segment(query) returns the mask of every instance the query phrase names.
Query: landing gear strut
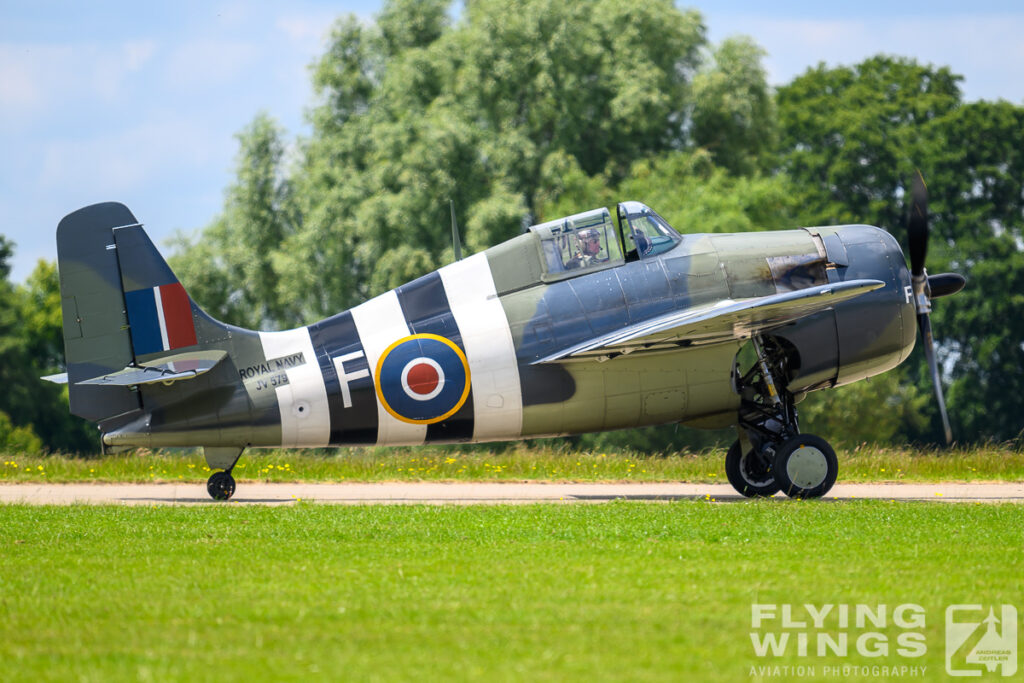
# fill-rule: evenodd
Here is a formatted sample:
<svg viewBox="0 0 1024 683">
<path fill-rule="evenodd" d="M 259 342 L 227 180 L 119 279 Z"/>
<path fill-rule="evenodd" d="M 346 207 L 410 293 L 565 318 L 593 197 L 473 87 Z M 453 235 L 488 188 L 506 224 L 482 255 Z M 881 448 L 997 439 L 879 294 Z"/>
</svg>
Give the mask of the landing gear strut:
<svg viewBox="0 0 1024 683">
<path fill-rule="evenodd" d="M 764 497 L 773 495 L 780 490 L 793 498 L 813 498 L 823 496 L 834 485 L 838 472 L 836 453 L 825 440 L 814 435 L 800 433 L 794 398 L 778 381 L 788 376 L 789 357 L 784 348 L 774 340 L 756 335 L 751 339 L 758 360 L 741 378 L 737 372 L 737 389 L 741 396 L 739 416 L 739 438 L 730 449 L 726 457 L 726 473 L 731 485 L 741 494 L 748 497 Z"/>
</svg>

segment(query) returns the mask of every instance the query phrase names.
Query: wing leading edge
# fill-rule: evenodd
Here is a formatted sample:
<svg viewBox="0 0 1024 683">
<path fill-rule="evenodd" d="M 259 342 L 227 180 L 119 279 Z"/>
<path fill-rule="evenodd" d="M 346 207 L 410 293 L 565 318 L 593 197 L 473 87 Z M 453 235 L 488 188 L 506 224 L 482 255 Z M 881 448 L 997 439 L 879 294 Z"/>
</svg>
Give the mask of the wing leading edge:
<svg viewBox="0 0 1024 683">
<path fill-rule="evenodd" d="M 676 346 L 683 342 L 707 344 L 748 337 L 754 333 L 780 326 L 828 309 L 838 303 L 883 287 L 885 283 L 879 280 L 862 279 L 807 288 L 768 296 L 738 300 L 726 299 L 710 305 L 679 311 L 642 321 L 607 334 L 593 338 L 535 361 L 534 365 L 554 362 L 582 356 L 595 357 L 630 353 L 636 351 Z"/>
</svg>

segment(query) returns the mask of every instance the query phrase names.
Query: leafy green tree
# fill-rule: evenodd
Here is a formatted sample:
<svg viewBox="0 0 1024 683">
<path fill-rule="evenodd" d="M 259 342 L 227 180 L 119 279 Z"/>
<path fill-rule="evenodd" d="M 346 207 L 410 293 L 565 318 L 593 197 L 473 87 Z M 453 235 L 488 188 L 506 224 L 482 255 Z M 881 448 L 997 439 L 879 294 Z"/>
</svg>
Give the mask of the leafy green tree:
<svg viewBox="0 0 1024 683">
<path fill-rule="evenodd" d="M 831 390 L 812 392 L 798 406 L 801 430 L 825 436 L 832 443 L 849 447 L 865 442 L 891 444 L 905 442 L 908 430 L 924 430 L 926 406 L 932 400 L 929 387 L 906 382 L 899 372 L 891 372 Z"/>
<path fill-rule="evenodd" d="M 56 263 L 39 259 L 35 268 L 20 289 L 20 302 L 23 330 L 27 350 L 39 367 L 46 368 L 58 368 L 63 366 L 64 353 L 60 285 Z"/>
<path fill-rule="evenodd" d="M 886 227 L 903 240 L 909 182 L 920 168 L 929 185 L 932 232 L 928 265 L 932 273 L 952 268 L 968 277 L 968 288 L 953 298 L 936 300 L 932 319 L 945 377 L 953 383 L 946 396 L 956 437 L 962 441 L 1013 438 L 1021 432 L 1024 407 L 1019 368 L 1024 360 L 1021 287 L 1022 241 L 1022 128 L 1024 109 L 1006 102 L 961 104 L 957 77 L 946 68 L 923 66 L 905 58 L 875 57 L 853 67 L 816 67 L 778 91 L 782 164 L 798 187 L 807 223 L 866 222 Z M 934 400 L 921 406 L 929 418 L 923 427 L 915 420 L 908 420 L 900 438 L 942 440 Z M 929 394 L 932 387 L 920 349 L 900 371 L 902 380 Z M 836 414 L 854 415 L 857 406 L 844 404 L 843 392 L 833 392 L 829 409 Z M 896 393 L 884 382 L 875 384 L 879 404 Z"/>
<path fill-rule="evenodd" d="M 549 154 L 561 150 L 575 158 L 584 172 L 591 176 L 611 167 L 614 177 L 623 175 L 636 158 L 682 144 L 686 133 L 684 128 L 691 78 L 700 62 L 705 30 L 700 16 L 694 11 L 681 12 L 670 2 L 656 0 L 628 3 L 603 0 L 567 4 L 550 0 L 511 3 L 500 0 L 481 0 L 467 6 L 467 24 L 456 38 L 464 52 L 454 85 L 457 98 L 467 103 L 485 134 L 485 153 L 497 161 L 495 170 L 508 176 L 522 193 L 531 213 L 536 214 L 534 199 L 540 170 Z"/>
<path fill-rule="evenodd" d="M 683 451 L 694 453 L 717 447 L 728 447 L 736 438 L 736 430 L 732 428 L 711 430 L 690 428 L 679 424 L 668 424 L 656 426 L 587 434 L 576 437 L 570 437 L 569 441 L 579 448 L 593 452 L 615 452 L 630 451 L 652 455 L 666 455 Z"/>
<path fill-rule="evenodd" d="M 0 410 L 0 451 L 6 454 L 21 453 L 37 454 L 43 451 L 43 442 L 35 433 L 31 426 L 15 426 L 7 414 Z"/>
<path fill-rule="evenodd" d="M 28 352 L 23 333 L 21 296 L 17 288 L 9 282 L 10 267 L 9 261 L 13 254 L 14 243 L 0 235 L 0 321 L 0 382 L 5 387 L 0 396 L 0 410 L 9 416 L 15 425 L 23 425 L 31 421 L 32 416 L 32 388 L 38 383 L 31 375 Z"/>
<path fill-rule="evenodd" d="M 545 186 L 541 207 L 543 216 L 556 217 L 603 205 L 613 212 L 618 199 L 632 199 L 644 202 L 656 210 L 681 233 L 714 232 L 743 232 L 756 230 L 792 229 L 800 226 L 796 220 L 800 210 L 794 187 L 785 173 L 735 175 L 716 165 L 709 150 L 699 149 L 693 151 L 671 151 L 634 162 L 625 178 L 616 186 L 610 186 L 607 176 L 587 176 L 569 155 L 551 155 L 542 173 Z"/>
<path fill-rule="evenodd" d="M 851 67 L 843 66 L 830 68 L 821 63 L 778 90 L 777 98 L 782 164 L 800 190 L 806 224 L 870 223 L 898 232 L 904 224 L 905 211 L 903 198 L 915 169 L 924 165 L 932 123 L 960 105 L 959 77 L 945 67 L 923 66 L 910 59 L 877 55 Z"/>
<path fill-rule="evenodd" d="M 45 448 L 52 451 L 85 453 L 96 453 L 100 451 L 99 434 L 94 425 L 69 413 L 68 388 L 38 379 L 43 375 L 65 371 L 60 287 L 56 263 L 40 260 L 23 285 L 17 287 L 22 346 L 26 364 L 26 387 L 30 396 L 25 403 L 26 413 L 21 419 L 21 424 L 38 434 Z M 29 439 L 24 447 L 28 450 L 33 442 Z"/>
<path fill-rule="evenodd" d="M 336 23 L 327 53 L 313 66 L 313 81 L 319 102 L 312 112 L 313 136 L 304 146 L 301 165 L 293 177 L 302 224 L 276 254 L 276 266 L 281 277 L 277 296 L 292 301 L 303 319 L 313 319 L 337 312 L 393 285 L 434 269 L 447 242 L 448 198 L 454 199 L 462 214 L 481 190 L 471 179 L 483 176 L 476 154 L 478 140 L 453 110 L 455 103 L 445 98 L 435 102 L 454 56 L 431 47 L 448 26 L 445 3 L 388 3 L 377 26 L 365 26 L 351 17 Z"/>
<path fill-rule="evenodd" d="M 287 235 L 293 231 L 296 218 L 291 205 L 290 188 L 284 173 L 283 162 L 285 151 L 281 129 L 265 114 L 259 114 L 248 127 L 237 136 L 240 143 L 236 166 L 237 180 L 228 188 L 223 213 L 194 242 L 179 234 L 177 240 L 181 255 L 171 259 L 171 264 L 188 289 L 192 297 L 214 316 L 231 323 L 254 328 L 272 328 L 287 320 L 287 305 L 277 297 L 278 276 L 273 264 L 274 255 Z"/>
<path fill-rule="evenodd" d="M 696 12 L 680 12 L 667 0 L 645 0 L 627 5 L 609 0 L 565 4 L 546 0 L 507 2 L 480 0 L 466 5 L 460 23 L 451 26 L 446 2 L 387 2 L 374 25 L 347 18 L 336 23 L 327 51 L 312 68 L 317 102 L 311 113 L 313 136 L 302 144 L 299 163 L 287 179 L 297 219 L 269 255 L 277 301 L 295 307 L 289 323 L 329 315 L 443 264 L 450 256 L 448 199 L 454 200 L 467 247 L 477 251 L 516 234 L 525 221 L 539 220 L 548 191 L 545 171 L 567 160 L 586 176 L 622 180 L 637 159 L 687 144 L 690 82 L 701 61 L 705 28 Z M 184 260 L 203 265 L 210 278 L 230 272 L 230 268 L 207 269 L 212 255 L 220 253 L 217 224 L 208 237 L 184 246 Z"/>
<path fill-rule="evenodd" d="M 64 369 L 59 285 L 55 265 L 41 260 L 24 285 L 16 286 L 8 280 L 10 272 L 9 260 L 13 254 L 13 243 L 0 235 L 0 363 L 0 380 L 6 388 L 0 397 L 0 449 L 38 452 L 42 449 L 77 452 L 95 452 L 99 445 L 96 431 L 93 426 L 68 414 L 67 388 L 41 381 L 42 375 L 60 372 Z"/>
<path fill-rule="evenodd" d="M 313 134 L 296 146 L 294 163 L 286 164 L 281 130 L 262 116 L 241 134 L 237 179 L 227 193 L 223 215 L 196 239 L 181 239 L 175 265 L 195 297 L 221 318 L 247 326 L 282 327 L 330 315 L 442 265 L 452 258 L 447 200 L 454 200 L 465 245 L 474 252 L 514 235 L 523 225 L 630 198 L 648 202 L 683 232 L 721 232 L 854 222 L 880 225 L 902 237 L 908 181 L 919 167 L 931 185 L 935 233 L 929 265 L 933 273 L 947 266 L 968 274 L 972 284 L 958 297 L 937 302 L 934 319 L 949 380 L 951 407 L 960 438 L 1009 437 L 1019 431 L 1020 390 L 995 395 L 1021 361 L 1020 303 L 1016 295 L 1021 263 L 1020 108 L 1007 103 L 962 104 L 957 74 L 910 59 L 880 55 L 853 66 L 812 68 L 772 95 L 765 78 L 761 49 L 746 37 L 731 38 L 709 48 L 701 16 L 665 0 L 558 2 L 551 0 L 474 0 L 453 23 L 446 0 L 390 0 L 372 24 L 344 17 L 335 26 L 327 49 L 311 70 L 316 99 L 310 112 Z M 835 392 L 819 392 L 802 404 L 808 422 L 857 441 L 874 425 L 880 439 L 936 438 L 938 432 L 919 356 L 896 373 Z M 676 443 L 681 432 L 654 432 L 638 438 L 649 447 Z M 990 293 L 1011 286 L 996 302 Z"/>
<path fill-rule="evenodd" d="M 982 438 L 1003 439 L 1020 438 L 1024 429 L 1024 298 L 1024 194 L 1020 188 L 1024 172 L 1024 107 L 1003 101 L 967 103 L 938 122 L 928 177 L 933 217 L 929 269 L 932 273 L 949 269 L 966 275 L 968 286 L 956 296 L 936 300 L 932 318 L 943 361 L 953 385 L 947 393 L 954 429 L 959 439 L 976 440 Z"/>
<path fill-rule="evenodd" d="M 385 54 L 397 55 L 407 50 L 429 46 L 437 40 L 449 26 L 448 8 L 451 0 L 390 0 L 384 6 L 376 20 Z"/>
<path fill-rule="evenodd" d="M 736 174 L 749 174 L 756 170 L 772 170 L 772 152 L 776 144 L 776 118 L 773 101 L 762 60 L 766 52 L 748 37 L 739 36 L 726 39 L 712 50 L 712 58 L 695 77 L 693 83 L 693 108 L 691 116 L 693 143 L 711 152 L 717 165 Z"/>
<path fill-rule="evenodd" d="M 744 232 L 754 230 L 794 229 L 799 226 L 796 216 L 800 212 L 793 186 L 786 174 L 763 175 L 757 174 L 737 176 L 716 165 L 706 150 L 691 152 L 672 152 L 637 162 L 632 168 L 629 176 L 619 185 L 618 196 L 640 199 L 648 203 L 681 232 Z"/>
</svg>

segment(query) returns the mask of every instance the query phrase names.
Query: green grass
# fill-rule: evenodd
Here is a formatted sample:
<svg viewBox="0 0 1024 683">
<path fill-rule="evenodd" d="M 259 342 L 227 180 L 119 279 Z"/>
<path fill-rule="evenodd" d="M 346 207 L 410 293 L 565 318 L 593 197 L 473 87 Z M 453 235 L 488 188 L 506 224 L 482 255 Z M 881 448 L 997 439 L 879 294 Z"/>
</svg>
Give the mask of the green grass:
<svg viewBox="0 0 1024 683">
<path fill-rule="evenodd" d="M 759 680 L 750 667 L 801 664 L 817 666 L 850 664 L 927 666 L 926 681 L 943 677 L 943 614 L 947 603 L 1013 604 L 1024 608 L 1024 508 L 1014 505 L 955 505 L 922 503 L 753 501 L 728 505 L 689 501 L 668 504 L 616 503 L 598 505 L 346 507 L 302 504 L 284 508 L 217 506 L 190 508 L 0 506 L 0 677 L 4 680 L 432 680 Z M 926 612 L 924 657 L 757 658 L 750 641 L 752 603 L 920 605 Z M 851 639 L 876 629 L 895 641 L 899 628 L 851 629 Z"/>
<path fill-rule="evenodd" d="M 233 472 L 240 481 L 384 481 L 405 480 L 450 481 L 537 480 L 560 481 L 660 481 L 725 482 L 724 450 L 652 456 L 630 452 L 608 453 L 575 451 L 569 448 L 519 445 L 504 449 L 487 450 L 451 447 L 337 449 L 326 451 L 247 451 Z M 943 451 L 863 446 L 839 450 L 841 482 L 872 481 L 1024 481 L 1024 450 L 995 445 L 984 447 Z M 210 472 L 198 451 L 140 452 L 92 458 L 14 455 L 1 456 L 0 482 L 81 482 L 205 481 Z"/>
</svg>

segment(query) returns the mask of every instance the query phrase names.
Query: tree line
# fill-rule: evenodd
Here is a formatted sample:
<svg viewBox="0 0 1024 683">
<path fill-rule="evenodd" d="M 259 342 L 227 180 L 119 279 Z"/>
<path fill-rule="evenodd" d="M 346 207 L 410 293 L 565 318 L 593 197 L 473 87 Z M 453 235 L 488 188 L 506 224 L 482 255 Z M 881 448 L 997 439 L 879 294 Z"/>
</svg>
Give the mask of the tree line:
<svg viewBox="0 0 1024 683">
<path fill-rule="evenodd" d="M 220 320 L 252 328 L 279 329 L 304 324 L 340 311 L 452 261 L 448 201 L 454 200 L 467 251 L 479 251 L 517 234 L 527 225 L 630 198 L 646 202 L 683 233 L 767 230 L 841 223 L 866 223 L 885 227 L 904 242 L 910 179 L 918 168 L 928 181 L 933 233 L 928 261 L 932 271 L 955 270 L 969 279 L 965 291 L 936 303 L 933 317 L 954 431 L 961 442 L 1020 438 L 1024 415 L 1024 108 L 1008 102 L 964 102 L 958 74 L 905 57 L 875 56 L 853 66 L 816 66 L 775 90 L 767 84 L 762 49 L 747 37 L 731 37 L 713 46 L 699 11 L 679 9 L 669 0 L 557 2 L 550 0 L 473 0 L 454 20 L 448 0 L 389 0 L 372 23 L 342 16 L 335 24 L 325 51 L 310 68 L 316 97 L 308 112 L 312 133 L 295 140 L 262 112 L 240 133 L 236 172 L 219 215 L 201 231 L 175 237 L 171 264 L 195 300 Z M 10 389 L 0 400 L 0 438 L 39 440 L 46 449 L 95 449 L 95 435 L 61 410 L 61 392 L 39 385 L 30 374 L 58 370 L 62 359 L 59 296 L 53 264 L 41 263 L 25 286 L 5 282 L 0 367 Z M 897 370 L 841 389 L 814 393 L 800 406 L 805 428 L 841 441 L 936 442 L 942 440 L 921 349 Z M 629 446 L 649 450 L 702 446 L 719 437 L 672 426 L 582 438 L 587 447 Z M 6 263 L 12 245 L 5 241 L 0 261 Z"/>
</svg>

